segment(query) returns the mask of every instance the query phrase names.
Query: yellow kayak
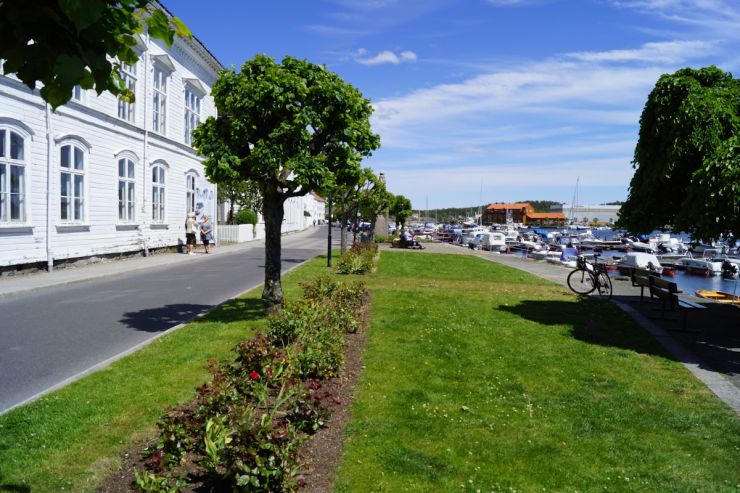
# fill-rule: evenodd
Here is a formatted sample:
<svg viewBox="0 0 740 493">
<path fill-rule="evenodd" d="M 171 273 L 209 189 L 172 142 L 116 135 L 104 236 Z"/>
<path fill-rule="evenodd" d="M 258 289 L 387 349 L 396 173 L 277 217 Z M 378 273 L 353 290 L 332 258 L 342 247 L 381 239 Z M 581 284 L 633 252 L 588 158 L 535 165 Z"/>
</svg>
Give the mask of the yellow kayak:
<svg viewBox="0 0 740 493">
<path fill-rule="evenodd" d="M 731 294 L 719 291 L 707 290 L 697 290 L 696 293 L 697 296 L 713 300 L 722 303 L 727 303 L 740 304 L 740 296 L 736 296 Z"/>
</svg>

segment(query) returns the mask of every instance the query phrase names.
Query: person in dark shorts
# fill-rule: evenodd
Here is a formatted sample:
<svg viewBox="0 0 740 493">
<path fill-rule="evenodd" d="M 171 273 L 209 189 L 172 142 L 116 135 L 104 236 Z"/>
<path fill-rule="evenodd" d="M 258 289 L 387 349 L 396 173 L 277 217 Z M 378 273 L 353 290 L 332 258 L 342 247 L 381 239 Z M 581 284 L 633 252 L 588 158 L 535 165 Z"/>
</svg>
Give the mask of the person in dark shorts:
<svg viewBox="0 0 740 493">
<path fill-rule="evenodd" d="M 196 217 L 194 212 L 189 212 L 185 224 L 187 255 L 194 255 L 193 249 L 196 244 L 196 233 L 199 229 L 195 217 Z"/>
</svg>

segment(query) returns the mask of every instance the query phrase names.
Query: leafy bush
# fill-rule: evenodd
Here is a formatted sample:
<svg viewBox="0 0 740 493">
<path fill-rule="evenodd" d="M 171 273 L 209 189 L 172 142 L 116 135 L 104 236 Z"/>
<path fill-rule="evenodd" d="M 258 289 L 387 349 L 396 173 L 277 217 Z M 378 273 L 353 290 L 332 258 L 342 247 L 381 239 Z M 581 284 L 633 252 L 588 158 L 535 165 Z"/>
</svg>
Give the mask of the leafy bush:
<svg viewBox="0 0 740 493">
<path fill-rule="evenodd" d="M 377 243 L 354 243 L 352 247 L 344 252 L 337 261 L 337 272 L 344 274 L 364 274 L 371 271 L 374 266 L 375 259 L 378 249 Z"/>
<path fill-rule="evenodd" d="M 236 224 L 249 224 L 256 225 L 258 221 L 257 213 L 251 210 L 247 209 L 241 209 L 235 216 L 235 220 Z"/>
<path fill-rule="evenodd" d="M 344 361 L 344 333 L 356 331 L 360 324 L 359 311 L 367 300 L 367 290 L 363 282 L 339 282 L 329 276 L 321 276 L 303 285 L 304 297 L 288 304 L 279 312 L 268 318 L 266 335 L 258 332 L 252 339 L 241 341 L 234 349 L 235 358 L 227 361 L 209 360 L 207 367 L 212 378 L 197 389 L 198 396 L 194 402 L 170 410 L 159 421 L 159 438 L 148 450 L 147 468 L 136 472 L 136 486 L 142 491 L 177 491 L 187 484 L 181 478 L 198 478 L 200 489 L 218 491 L 290 491 L 296 488 L 296 476 L 301 466 L 298 454 L 299 446 L 327 422 L 326 398 L 339 402 L 330 391 L 321 392 L 320 379 L 336 375 Z M 374 249 L 356 248 L 350 252 L 358 257 L 374 255 Z M 193 467 L 199 467 L 197 474 L 192 474 Z"/>
<path fill-rule="evenodd" d="M 391 242 L 399 236 L 395 235 L 381 235 L 375 234 L 374 239 L 375 243 L 393 243 Z"/>
<path fill-rule="evenodd" d="M 299 466 L 297 451 L 307 434 L 317 431 L 326 421 L 326 412 L 320 409 L 312 388 L 288 376 L 289 359 L 284 351 L 272 345 L 264 335 L 258 333 L 253 339 L 243 341 L 234 348 L 236 356 L 231 362 L 210 361 L 208 367 L 212 376 L 211 381 L 198 389 L 198 397 L 192 405 L 172 410 L 159 420 L 160 437 L 149 453 L 149 470 L 170 473 L 179 466 L 185 454 L 207 471 L 208 486 L 214 490 L 283 491 L 292 489 Z M 137 470 L 137 487 L 143 491 L 164 491 L 170 484 L 166 476 L 157 476 L 145 470 L 140 474 Z"/>
</svg>

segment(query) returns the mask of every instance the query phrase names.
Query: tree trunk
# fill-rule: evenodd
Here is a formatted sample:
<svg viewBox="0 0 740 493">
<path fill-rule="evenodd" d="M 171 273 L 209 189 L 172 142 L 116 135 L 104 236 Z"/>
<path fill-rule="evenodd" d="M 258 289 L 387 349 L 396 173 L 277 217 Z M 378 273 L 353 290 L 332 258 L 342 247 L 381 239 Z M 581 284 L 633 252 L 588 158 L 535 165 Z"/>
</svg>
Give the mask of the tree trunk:
<svg viewBox="0 0 740 493">
<path fill-rule="evenodd" d="M 369 238 L 371 242 L 374 241 L 375 237 L 375 233 L 376 221 L 377 215 L 376 215 L 371 219 L 370 224 Z"/>
<path fill-rule="evenodd" d="M 272 313 L 280 308 L 283 302 L 283 294 L 281 286 L 281 230 L 284 213 L 284 198 L 282 193 L 270 186 L 266 186 L 263 190 L 263 196 L 264 204 L 263 211 L 265 223 L 265 280 L 262 298 L 265 303 L 267 313 Z"/>
<path fill-rule="evenodd" d="M 230 205 L 227 222 L 229 224 L 234 224 L 234 200 L 229 200 Z"/>
<path fill-rule="evenodd" d="M 341 217 L 340 228 L 340 253 L 344 253 L 347 248 L 347 236 L 346 238 L 348 220 L 346 215 Z"/>
</svg>

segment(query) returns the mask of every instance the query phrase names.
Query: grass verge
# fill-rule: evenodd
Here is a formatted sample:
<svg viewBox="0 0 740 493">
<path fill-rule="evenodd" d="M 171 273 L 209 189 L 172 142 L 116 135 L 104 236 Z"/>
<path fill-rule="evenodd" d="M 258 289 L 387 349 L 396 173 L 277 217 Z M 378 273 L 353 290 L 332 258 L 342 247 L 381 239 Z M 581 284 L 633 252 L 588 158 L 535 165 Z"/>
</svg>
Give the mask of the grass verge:
<svg viewBox="0 0 740 493">
<path fill-rule="evenodd" d="M 204 366 L 209 358 L 225 358 L 237 342 L 252 335 L 252 329 L 264 327 L 263 305 L 259 288 L 219 307 L 208 315 L 158 339 L 141 350 L 112 364 L 108 367 L 27 405 L 0 416 L 0 491 L 90 491 L 120 466 L 122 453 L 154 434 L 155 423 L 165 408 L 193 398 L 195 389 L 207 376 Z M 283 276 L 283 288 L 287 298 L 298 297 L 301 291 L 298 282 L 326 272 L 326 257 L 322 255 Z"/>
<path fill-rule="evenodd" d="M 369 340 L 364 362 L 366 368 L 357 389 L 342 462 L 335 485 L 340 492 L 455 491 L 738 491 L 740 483 L 740 425 L 735 415 L 616 306 L 576 298 L 566 289 L 516 270 L 469 256 L 383 252 L 377 274 L 367 280 L 373 294 Z"/>
</svg>

